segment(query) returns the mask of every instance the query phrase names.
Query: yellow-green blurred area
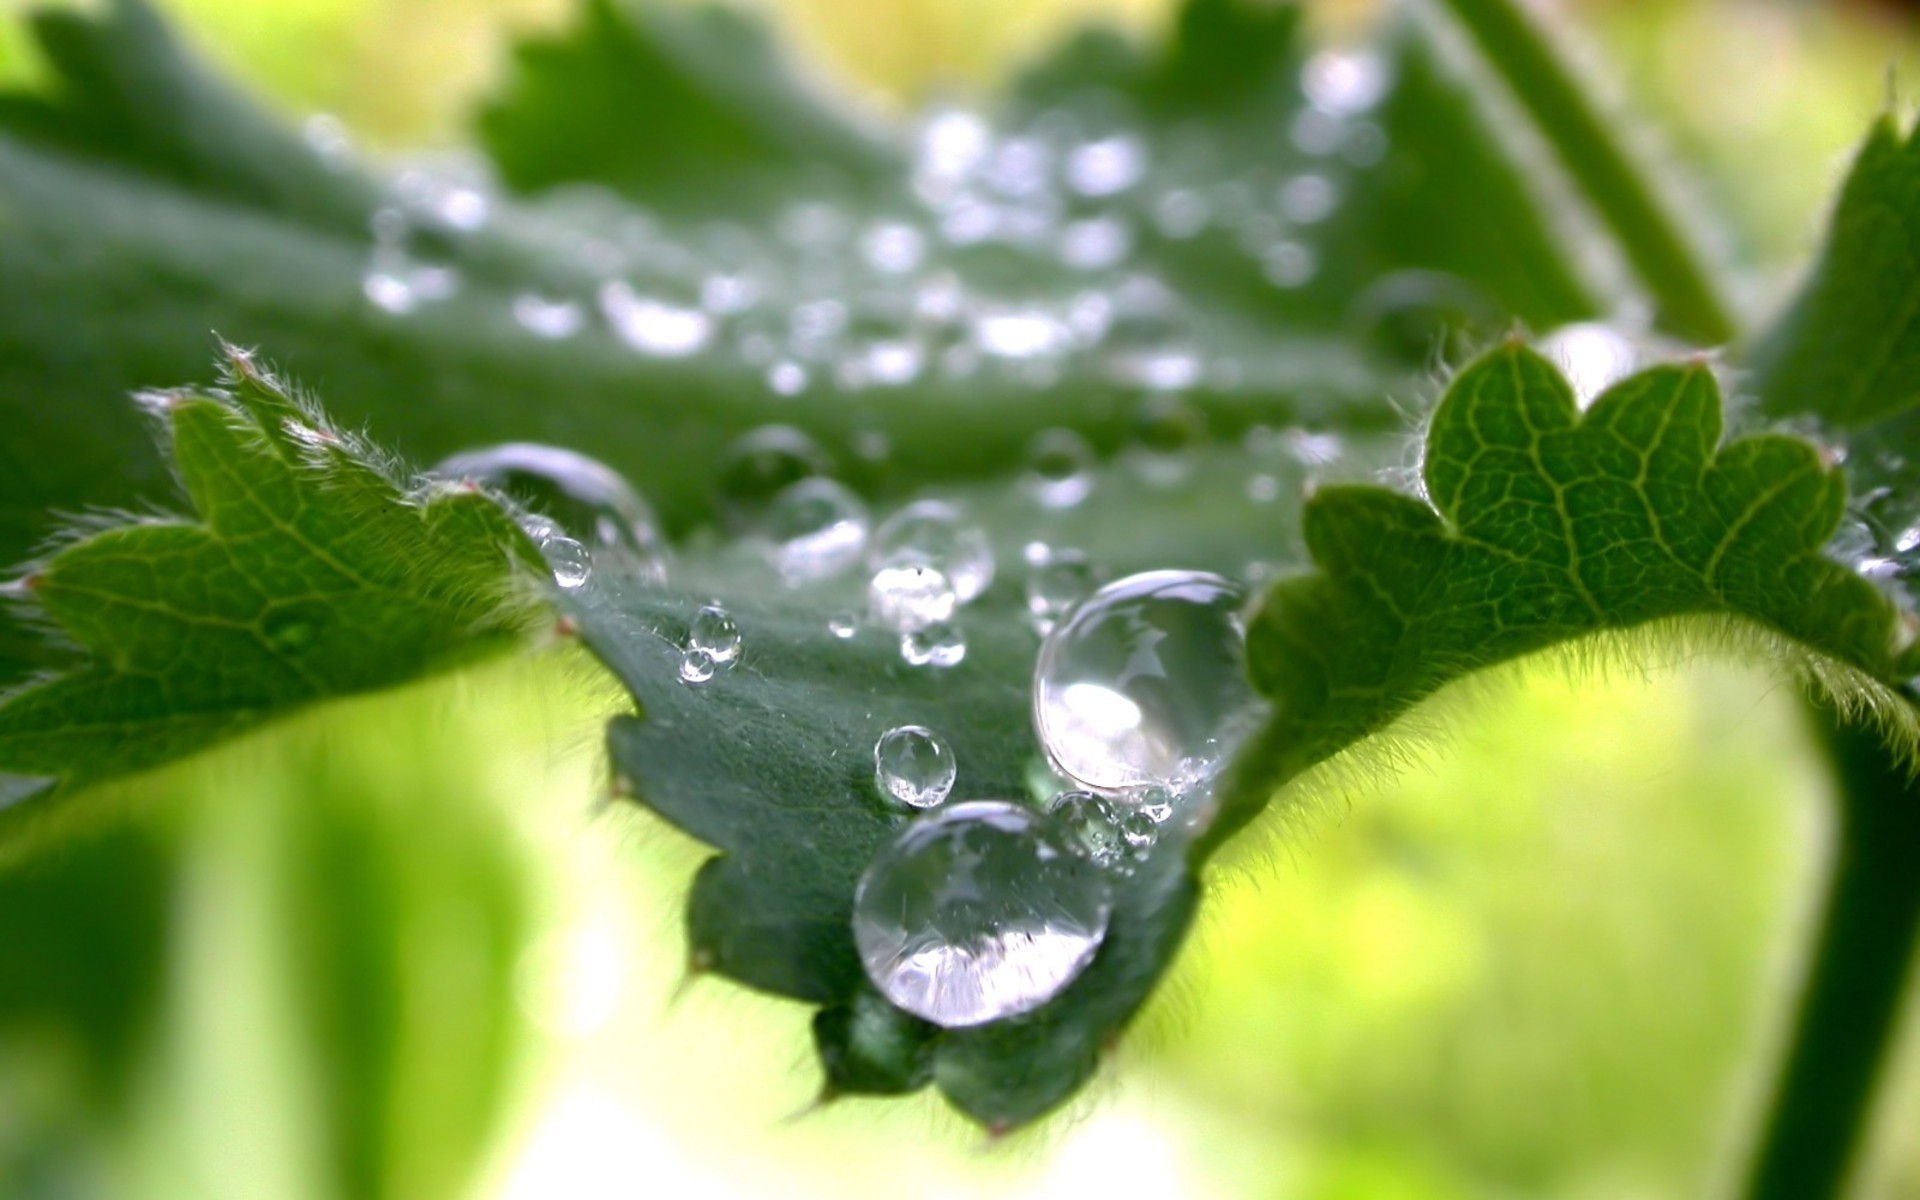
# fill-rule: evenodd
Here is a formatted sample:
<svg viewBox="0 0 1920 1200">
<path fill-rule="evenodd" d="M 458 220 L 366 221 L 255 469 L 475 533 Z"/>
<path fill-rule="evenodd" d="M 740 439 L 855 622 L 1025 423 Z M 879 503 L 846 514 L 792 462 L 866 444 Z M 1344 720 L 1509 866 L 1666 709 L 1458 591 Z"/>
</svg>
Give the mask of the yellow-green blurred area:
<svg viewBox="0 0 1920 1200">
<path fill-rule="evenodd" d="M 1690 662 L 1575 677 L 1541 663 L 1438 710 L 1441 728 L 1373 778 L 1318 781 L 1219 870 L 1198 935 L 1093 1092 L 1041 1129 L 992 1145 L 929 1098 L 842 1102 L 817 1111 L 807 1009 L 684 972 L 680 905 L 703 850 L 636 810 L 609 805 L 598 731 L 620 700 L 582 654 L 562 646 L 388 695 L 334 704 L 195 760 L 117 786 L 123 818 L 0 873 L 0 1197 L 433 1198 L 1012 1196 L 1651 1200 L 1712 1194 L 1738 1161 L 1788 1006 L 1827 835 L 1825 790 L 1788 685 L 1731 665 Z M 1569 14 L 1662 151 L 1687 163 L 1764 266 L 1803 252 L 1843 152 L 1885 100 L 1885 66 L 1909 36 L 1873 12 L 1724 0 L 1580 6 Z M 571 0 L 170 0 L 165 6 L 214 60 L 292 113 L 328 110 L 383 148 L 450 143 L 499 64 L 508 31 L 563 22 Z M 1165 15 L 1151 0 L 793 0 L 776 12 L 827 71 L 886 102 L 973 83 L 1094 10 L 1150 31 Z M 1920 1030 L 1911 1030 L 1875 1137 L 1866 1195 L 1920 1198 Z M 28 73 L 15 26 L 0 23 L 3 69 Z M 1329 24 L 1365 18 L 1348 4 L 1316 13 Z"/>
</svg>

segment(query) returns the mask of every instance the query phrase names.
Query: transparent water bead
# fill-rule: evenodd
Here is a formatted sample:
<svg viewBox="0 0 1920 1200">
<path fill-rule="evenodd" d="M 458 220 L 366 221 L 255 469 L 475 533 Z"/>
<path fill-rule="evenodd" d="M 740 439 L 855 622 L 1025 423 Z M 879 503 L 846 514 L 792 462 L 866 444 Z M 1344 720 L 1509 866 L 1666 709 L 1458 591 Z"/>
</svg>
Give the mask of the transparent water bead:
<svg viewBox="0 0 1920 1200">
<path fill-rule="evenodd" d="M 1097 569 L 1088 555 L 1082 551 L 1064 548 L 1045 548 L 1029 568 L 1026 586 L 1027 607 L 1036 627 L 1043 635 L 1051 631 L 1073 608 L 1094 592 L 1099 582 Z"/>
<path fill-rule="evenodd" d="M 921 562 L 880 567 L 870 579 L 868 591 L 869 613 L 877 625 L 897 632 L 909 633 L 949 619 L 956 609 L 957 597 L 951 581 L 937 568 Z"/>
<path fill-rule="evenodd" d="M 957 625 L 947 622 L 940 622 L 901 635 L 901 656 L 909 665 L 942 668 L 956 666 L 964 660 L 967 650 L 964 634 Z"/>
<path fill-rule="evenodd" d="M 760 529 L 771 548 L 770 558 L 784 580 L 793 585 L 833 578 L 858 562 L 866 546 L 869 529 L 867 508 L 860 498 L 835 480 L 816 477 L 801 480 L 780 492 L 770 504 Z"/>
<path fill-rule="evenodd" d="M 955 782 L 957 766 L 953 751 L 930 730 L 922 726 L 911 725 L 892 728 L 876 741 L 873 752 L 876 784 L 882 793 L 912 807 L 924 809 L 936 806 L 946 799 Z"/>
<path fill-rule="evenodd" d="M 1162 394 L 1146 397 L 1136 409 L 1132 421 L 1133 440 L 1130 452 L 1136 470 L 1146 482 L 1164 486 L 1179 482 L 1190 473 L 1196 452 L 1206 437 L 1205 415 L 1189 401 L 1177 395 Z"/>
<path fill-rule="evenodd" d="M 855 942 L 868 978 L 896 1006 L 945 1028 L 972 1026 L 1030 1011 L 1047 1002 L 1072 982 L 1093 958 L 1105 935 L 1111 910 L 1111 887 L 1099 868 L 1071 850 L 1047 817 L 1010 801 L 978 800 L 948 806 L 907 826 L 869 865 L 856 888 L 852 926 Z"/>
<path fill-rule="evenodd" d="M 830 615 L 828 622 L 829 631 L 836 639 L 845 640 L 853 638 L 858 632 L 858 615 L 850 611 L 841 611 Z"/>
<path fill-rule="evenodd" d="M 591 576 L 591 557 L 585 546 L 574 538 L 555 532 L 539 539 L 540 548 L 552 573 L 555 583 L 562 588 L 572 590 L 583 586 Z"/>
<path fill-rule="evenodd" d="M 957 603 L 966 604 L 984 591 L 994 578 L 995 564 L 991 543 L 982 528 L 968 523 L 958 506 L 935 500 L 924 500 L 907 505 L 878 526 L 868 552 L 868 566 L 876 571 L 889 567 L 921 565 L 932 568 L 946 577 Z"/>
<path fill-rule="evenodd" d="M 686 642 L 687 649 L 705 651 L 716 664 L 731 664 L 740 654 L 742 637 L 735 618 L 723 607 L 711 603 L 701 607 L 690 622 Z"/>
<path fill-rule="evenodd" d="M 739 532 L 749 529 L 761 519 L 776 495 L 802 479 L 830 474 L 834 463 L 811 437 L 790 426 L 768 424 L 744 434 L 729 446 L 723 459 L 716 488 L 720 508 L 730 527 Z"/>
<path fill-rule="evenodd" d="M 1244 629 L 1238 612 L 1246 597 L 1241 586 L 1221 576 L 1193 571 L 1157 571 L 1126 577 L 1096 591 L 1045 638 L 1037 661 L 1033 685 L 1034 721 L 1041 745 L 1060 774 L 1085 788 L 1114 795 L 1152 786 L 1182 792 L 1218 773 L 1227 749 L 1254 708 L 1255 697 L 1244 673 Z"/>
<path fill-rule="evenodd" d="M 1094 452 L 1084 438 L 1074 431 L 1062 428 L 1046 430 L 1036 434 L 1029 444 L 1023 483 L 1027 490 L 1044 508 L 1067 508 L 1078 505 L 1092 490 Z"/>
<path fill-rule="evenodd" d="M 651 508 L 620 473 L 596 459 L 565 448 L 537 443 L 514 442 L 469 450 L 451 456 L 432 468 L 431 474 L 444 478 L 468 480 L 497 488 L 557 523 L 560 528 L 590 539 L 595 545 L 628 549 L 644 559 L 654 559 L 664 551 L 658 524 Z"/>
<path fill-rule="evenodd" d="M 682 682 L 691 685 L 697 685 L 709 681 L 716 672 L 717 666 L 710 652 L 700 648 L 690 647 L 682 652 L 679 668 L 679 676 Z"/>
<path fill-rule="evenodd" d="M 1079 790 L 1060 793 L 1050 803 L 1048 811 L 1064 832 L 1071 847 L 1097 866 L 1111 868 L 1122 866 L 1131 855 L 1131 848 L 1119 825 L 1120 815 L 1104 797 L 1093 792 Z"/>
</svg>

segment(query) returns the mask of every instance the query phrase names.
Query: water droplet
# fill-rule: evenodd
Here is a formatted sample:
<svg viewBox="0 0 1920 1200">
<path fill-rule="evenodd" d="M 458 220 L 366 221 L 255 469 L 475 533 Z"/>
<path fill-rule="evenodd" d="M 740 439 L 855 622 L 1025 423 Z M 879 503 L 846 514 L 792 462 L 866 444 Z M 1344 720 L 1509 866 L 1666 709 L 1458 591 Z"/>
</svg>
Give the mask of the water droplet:
<svg viewBox="0 0 1920 1200">
<path fill-rule="evenodd" d="M 651 508 L 620 473 L 596 459 L 565 448 L 536 443 L 515 442 L 463 451 L 432 467 L 431 474 L 440 478 L 468 480 L 496 488 L 557 523 L 559 528 L 591 541 L 595 546 L 619 548 L 630 552 L 646 564 L 658 564 L 665 551 L 657 520 Z"/>
<path fill-rule="evenodd" d="M 866 545 L 869 530 L 867 509 L 859 497 L 837 481 L 814 476 L 791 484 L 772 499 L 758 531 L 770 544 L 772 561 L 784 580 L 795 585 L 834 577 L 858 562 Z"/>
<path fill-rule="evenodd" d="M 858 632 L 859 615 L 851 611 L 841 611 L 830 615 L 828 622 L 829 632 L 838 639 L 845 640 L 853 638 Z"/>
<path fill-rule="evenodd" d="M 1120 813 L 1118 820 L 1119 832 L 1135 859 L 1144 859 L 1158 839 L 1160 827 L 1149 814 L 1138 810 L 1130 810 Z"/>
<path fill-rule="evenodd" d="M 686 643 L 687 648 L 704 650 L 716 664 L 731 664 L 740 654 L 742 639 L 736 620 L 726 609 L 718 605 L 710 604 L 701 607 L 690 623 Z"/>
<path fill-rule="evenodd" d="M 573 337 L 583 329 L 585 322 L 585 312 L 579 304 L 566 300 L 555 300 L 533 293 L 523 293 L 515 298 L 512 305 L 512 314 L 518 324 L 532 334 L 543 339 L 558 340 Z"/>
<path fill-rule="evenodd" d="M 1093 792 L 1080 790 L 1060 793 L 1050 803 L 1048 811 L 1065 833 L 1070 846 L 1096 865 L 1105 868 L 1120 867 L 1130 856 L 1130 847 L 1119 826 L 1120 815 L 1106 799 Z"/>
<path fill-rule="evenodd" d="M 1027 605 L 1036 627 L 1043 635 L 1051 631 L 1072 609 L 1095 591 L 1098 585 L 1098 573 L 1087 553 L 1073 549 L 1049 549 L 1039 561 L 1030 564 L 1026 587 Z"/>
<path fill-rule="evenodd" d="M 862 248 L 865 259 L 873 269 L 885 274 L 896 275 L 913 272 L 923 263 L 926 250 L 926 237 L 918 228 L 903 222 L 884 222 L 871 228 L 863 239 Z"/>
<path fill-rule="evenodd" d="M 930 730 L 922 726 L 911 725 L 892 728 L 877 740 L 873 752 L 876 783 L 882 793 L 915 808 L 931 808 L 945 800 L 955 782 L 957 767 L 953 751 Z"/>
<path fill-rule="evenodd" d="M 1086 142 L 1075 148 L 1067 158 L 1065 174 L 1070 188 L 1084 196 L 1101 197 L 1116 195 L 1134 186 L 1144 175 L 1147 165 L 1147 154 L 1144 144 L 1136 137 L 1121 135 Z"/>
<path fill-rule="evenodd" d="M 711 654 L 704 649 L 690 647 L 682 652 L 679 667 L 679 677 L 682 682 L 691 685 L 702 684 L 712 679 L 716 670 L 716 664 Z"/>
<path fill-rule="evenodd" d="M 941 570 L 927 563 L 909 562 L 880 567 L 871 577 L 868 590 L 869 612 L 876 624 L 886 629 L 907 633 L 950 619 L 957 605 L 957 595 L 951 582 Z"/>
<path fill-rule="evenodd" d="M 1177 395 L 1154 395 L 1143 399 L 1133 414 L 1130 453 L 1134 467 L 1146 482 L 1163 486 L 1179 482 L 1191 472 L 1195 452 L 1206 438 L 1205 417 L 1194 404 Z"/>
<path fill-rule="evenodd" d="M 542 539 L 540 548 L 552 572 L 554 580 L 560 587 L 571 590 L 583 586 L 591 574 L 591 560 L 587 549 L 577 540 L 562 534 L 555 534 Z"/>
<path fill-rule="evenodd" d="M 943 1027 L 973 1026 L 1036 1009 L 1064 989 L 1090 962 L 1104 937 L 1111 909 L 1110 885 L 1098 868 L 1071 850 L 1045 817 L 1014 803 L 982 799 L 949 806 L 909 824 L 869 865 L 856 888 L 853 922 L 854 939 L 869 980 L 896 1006 Z"/>
<path fill-rule="evenodd" d="M 902 659 L 910 665 L 946 668 L 958 665 L 964 660 L 967 650 L 964 635 L 958 626 L 949 622 L 938 622 L 902 634 L 900 645 Z"/>
<path fill-rule="evenodd" d="M 1257 473 L 1247 478 L 1246 493 L 1249 499 L 1256 503 L 1271 503 L 1277 500 L 1281 492 L 1281 482 L 1276 476 L 1264 473 Z"/>
<path fill-rule="evenodd" d="M 1311 248 L 1299 242 L 1284 240 L 1273 243 L 1261 253 L 1262 272 L 1271 284 L 1282 289 L 1300 288 L 1312 280 L 1318 265 L 1316 256 Z"/>
<path fill-rule="evenodd" d="M 1374 52 L 1363 50 L 1326 49 L 1314 53 L 1302 67 L 1300 87 L 1311 105 L 1322 111 L 1339 116 L 1353 115 L 1371 109 L 1384 95 L 1389 81 L 1385 62 Z"/>
<path fill-rule="evenodd" d="M 782 360 L 773 364 L 768 368 L 766 378 L 769 389 L 780 396 L 794 396 L 804 391 L 808 381 L 808 374 L 806 368 L 790 360 Z"/>
<path fill-rule="evenodd" d="M 1087 497 L 1093 486 L 1093 450 L 1083 437 L 1073 430 L 1061 428 L 1042 431 L 1033 438 L 1028 447 L 1023 484 L 1041 505 L 1050 508 L 1066 508 L 1076 506 Z"/>
<path fill-rule="evenodd" d="M 1429 368 L 1457 363 L 1497 334 L 1501 313 L 1477 288 L 1454 276 L 1438 272 L 1411 270 L 1391 273 L 1373 282 L 1354 300 L 1348 322 L 1367 347 L 1390 362 L 1411 368 Z"/>
<path fill-rule="evenodd" d="M 776 495 L 802 479 L 830 474 L 833 462 L 807 434 L 788 426 L 770 425 L 752 430 L 735 441 L 726 451 L 717 484 L 717 500 L 730 528 L 738 532 L 749 530 L 761 520 Z"/>
<path fill-rule="evenodd" d="M 960 509 L 941 500 L 923 500 L 905 506 L 882 523 L 874 534 L 868 558 L 870 569 L 914 565 L 929 566 L 946 577 L 958 604 L 966 604 L 983 592 L 994 578 L 995 564 L 991 543 L 982 529 L 968 523 Z"/>
<path fill-rule="evenodd" d="M 1105 270 L 1118 265 L 1128 256 L 1133 244 L 1132 228 L 1118 217 L 1103 215 L 1070 222 L 1061 229 L 1059 251 L 1061 263 L 1072 269 L 1087 271 Z"/>
<path fill-rule="evenodd" d="M 1560 327 L 1537 342 L 1537 350 L 1560 368 L 1572 386 L 1578 406 L 1584 410 L 1609 387 L 1633 372 L 1639 364 L 1639 353 L 1633 342 L 1617 330 L 1596 322 L 1583 322 Z"/>
<path fill-rule="evenodd" d="M 1155 571 L 1128 577 L 1098 590 L 1045 638 L 1036 667 L 1033 685 L 1034 720 L 1041 744 L 1059 773 L 1083 787 L 1111 795 L 1154 785 L 1182 792 L 1219 771 L 1226 750 L 1254 709 L 1255 697 L 1244 671 L 1243 588 L 1224 577 L 1201 572 Z"/>
<path fill-rule="evenodd" d="M 1338 202 L 1338 192 L 1331 180 L 1317 173 L 1308 173 L 1293 177 L 1281 185 L 1277 199 L 1281 214 L 1289 221 L 1303 225 L 1318 223 L 1333 214 Z"/>
<path fill-rule="evenodd" d="M 616 280 L 602 285 L 599 294 L 600 307 L 609 324 L 622 341 L 635 350 L 650 357 L 682 358 L 697 354 L 706 347 L 714 331 L 713 317 L 698 308 L 675 305 L 653 297 L 639 295 L 627 282 Z"/>
<path fill-rule="evenodd" d="M 1211 217 L 1211 208 L 1205 197 L 1198 192 L 1186 189 L 1175 189 L 1164 194 L 1154 206 L 1154 225 L 1162 235 L 1175 240 L 1183 240 L 1195 236 L 1205 229 Z"/>
<path fill-rule="evenodd" d="M 1027 308 L 991 308 L 983 310 L 975 316 L 973 328 L 974 339 L 980 351 L 991 357 L 1006 359 L 1032 359 L 1063 353 L 1070 341 L 1069 331 L 1061 321 L 1043 309 Z"/>
</svg>

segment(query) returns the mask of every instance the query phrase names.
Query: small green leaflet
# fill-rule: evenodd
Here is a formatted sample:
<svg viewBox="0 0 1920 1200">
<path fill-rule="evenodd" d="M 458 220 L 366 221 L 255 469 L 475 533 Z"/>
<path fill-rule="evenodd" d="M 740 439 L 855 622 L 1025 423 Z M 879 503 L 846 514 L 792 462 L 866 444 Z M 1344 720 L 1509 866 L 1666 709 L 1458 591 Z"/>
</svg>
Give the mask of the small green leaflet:
<svg viewBox="0 0 1920 1200">
<path fill-rule="evenodd" d="M 214 743 L 304 703 L 395 684 L 460 663 L 523 632 L 539 607 L 514 591 L 515 565 L 537 569 L 538 555 L 507 513 L 477 489 L 431 484 L 407 490 L 359 440 L 335 430 L 239 351 L 228 350 L 229 377 L 220 391 L 147 396 L 195 517 L 128 517 L 58 549 L 32 568 L 16 589 L 80 649 L 78 665 L 20 687 L 0 701 L 0 771 L 59 777 L 71 786 L 147 766 Z"/>
<path fill-rule="evenodd" d="M 1805 441 L 1773 434 L 1722 443 L 1722 402 L 1705 363 L 1662 366 L 1620 381 L 1582 414 L 1566 381 L 1546 360 L 1518 345 L 1494 350 L 1462 371 L 1433 415 L 1423 469 L 1428 503 L 1373 487 L 1327 487 L 1307 503 L 1303 529 L 1318 572 L 1275 585 L 1249 630 L 1249 670 L 1275 707 L 1267 726 L 1242 753 L 1215 843 L 1258 812 L 1277 785 L 1373 733 L 1454 678 L 1570 640 L 1669 618 L 1705 615 L 1744 619 L 1777 636 L 1782 657 L 1810 652 L 1833 672 L 1845 699 L 1874 703 L 1911 743 L 1915 712 L 1891 690 L 1920 670 L 1912 627 L 1873 585 L 1822 553 L 1846 506 L 1846 485 L 1838 469 Z"/>
</svg>

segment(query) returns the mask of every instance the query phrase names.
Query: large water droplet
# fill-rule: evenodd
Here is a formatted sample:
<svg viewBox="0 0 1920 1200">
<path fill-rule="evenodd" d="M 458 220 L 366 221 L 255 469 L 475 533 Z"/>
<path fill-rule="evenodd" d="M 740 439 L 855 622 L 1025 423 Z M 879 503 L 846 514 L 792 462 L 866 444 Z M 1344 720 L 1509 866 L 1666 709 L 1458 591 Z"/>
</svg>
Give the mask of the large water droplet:
<svg viewBox="0 0 1920 1200">
<path fill-rule="evenodd" d="M 743 639 L 736 620 L 725 608 L 715 604 L 701 606 L 690 623 L 686 642 L 687 648 L 703 650 L 718 664 L 731 664 L 739 655 Z"/>
<path fill-rule="evenodd" d="M 875 623 L 886 629 L 907 633 L 950 618 L 957 604 L 957 596 L 950 580 L 936 567 L 919 561 L 881 567 L 870 578 L 868 592 L 869 612 Z"/>
<path fill-rule="evenodd" d="M 876 784 L 884 794 L 915 808 L 931 808 L 945 800 L 955 782 L 957 766 L 953 751 L 930 730 L 922 726 L 909 725 L 891 729 L 877 740 L 873 751 Z"/>
<path fill-rule="evenodd" d="M 984 800 L 951 805 L 909 825 L 869 864 L 855 892 L 853 936 L 869 980 L 896 1006 L 945 1028 L 972 1026 L 1033 1010 L 1059 993 L 1087 966 L 1104 938 L 1111 909 L 1111 888 L 1099 868 L 1070 850 L 1045 817 L 1012 802 Z"/>
<path fill-rule="evenodd" d="M 644 561 L 655 561 L 664 551 L 654 512 L 620 473 L 600 461 L 568 449 L 536 443 L 507 443 L 460 452 L 438 463 L 430 473 L 443 478 L 469 480 L 497 488 L 567 530 L 599 546 L 623 548 L 638 555 Z"/>
<path fill-rule="evenodd" d="M 1041 745 L 1060 774 L 1083 787 L 1113 795 L 1149 786 L 1184 791 L 1214 775 L 1223 764 L 1224 754 L 1252 714 L 1256 699 L 1244 672 L 1244 630 L 1238 613 L 1246 593 L 1229 579 L 1202 572 L 1156 571 L 1123 578 L 1097 591 L 1044 640 L 1033 681 L 1034 720 Z"/>
<path fill-rule="evenodd" d="M 1142 178 L 1148 165 L 1145 145 L 1137 138 L 1125 134 L 1086 142 L 1075 148 L 1067 157 L 1065 172 L 1068 185 L 1083 196 L 1100 197 L 1115 195 L 1130 188 Z"/>
<path fill-rule="evenodd" d="M 859 497 L 837 481 L 818 477 L 803 479 L 780 492 L 769 506 L 759 530 L 771 547 L 771 559 L 784 580 L 794 585 L 833 578 L 859 561 L 866 545 L 869 530 L 867 509 Z"/>
<path fill-rule="evenodd" d="M 959 508 L 943 501 L 925 500 L 907 505 L 883 522 L 875 532 L 869 552 L 869 566 L 877 571 L 887 567 L 920 565 L 930 567 L 944 575 L 958 603 L 965 604 L 979 595 L 991 583 L 996 569 L 991 545 L 983 529 L 968 523 Z"/>
</svg>

